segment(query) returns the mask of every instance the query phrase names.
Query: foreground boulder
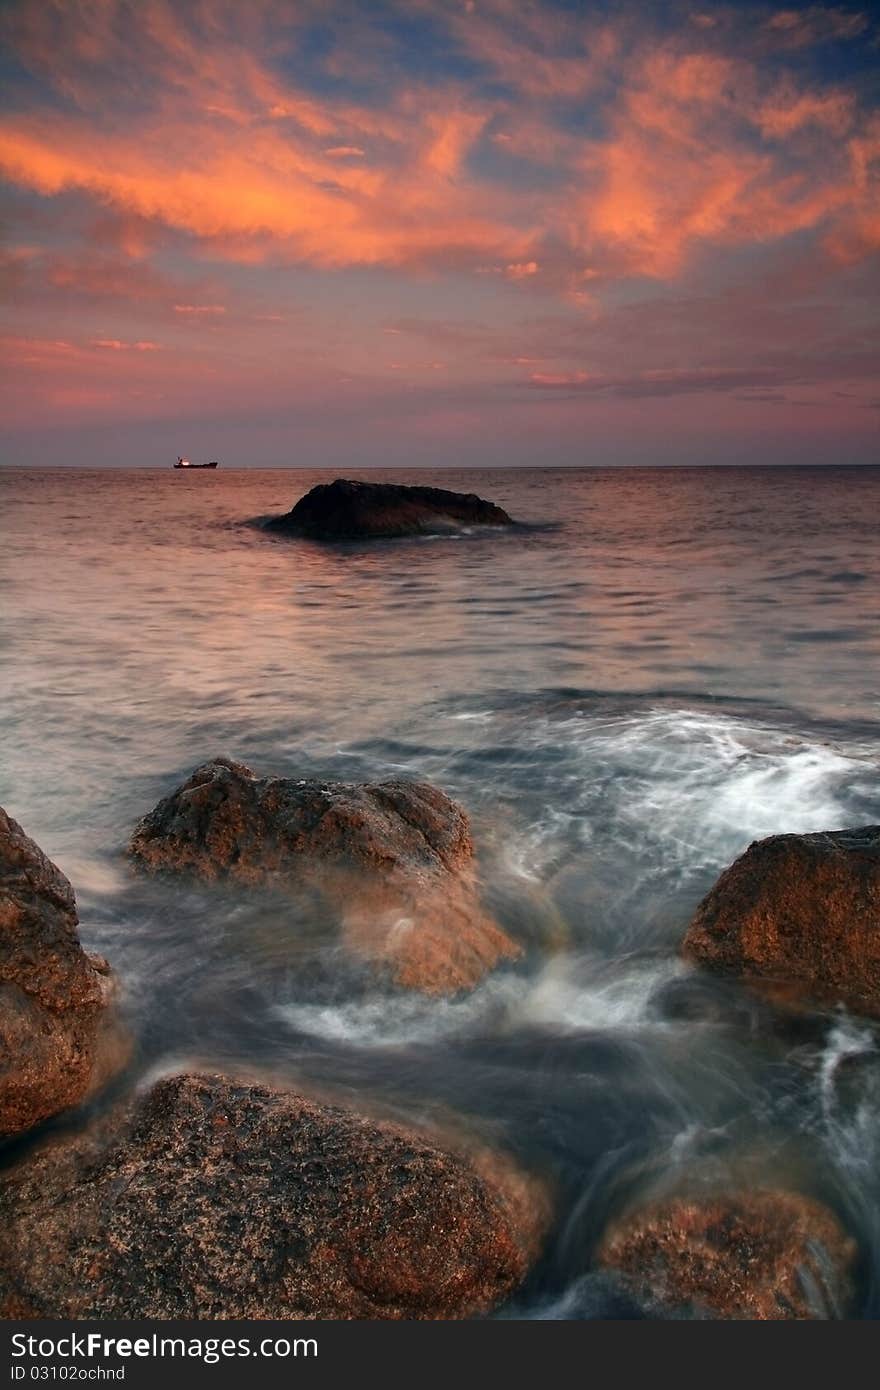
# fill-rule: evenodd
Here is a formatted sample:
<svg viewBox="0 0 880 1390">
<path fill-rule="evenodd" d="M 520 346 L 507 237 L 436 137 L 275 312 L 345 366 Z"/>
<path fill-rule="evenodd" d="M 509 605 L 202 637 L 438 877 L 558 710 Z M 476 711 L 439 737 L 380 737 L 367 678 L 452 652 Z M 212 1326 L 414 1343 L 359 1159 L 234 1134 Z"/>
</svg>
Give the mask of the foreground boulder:
<svg viewBox="0 0 880 1390">
<path fill-rule="evenodd" d="M 843 1232 L 834 1216 L 820 1204 L 795 1193 L 760 1191 L 694 1200 L 678 1198 L 635 1211 L 618 1223 L 605 1237 L 598 1253 L 599 1263 L 620 1273 L 630 1289 L 650 1306 L 672 1312 L 687 1312 L 727 1319 L 806 1319 L 844 1316 L 852 1298 L 851 1274 L 856 1252 L 854 1242 Z"/>
<path fill-rule="evenodd" d="M 756 842 L 724 873 L 698 908 L 683 943 L 688 957 L 719 971 L 789 987 L 821 1004 L 842 1001 L 858 1012 L 880 1017 L 880 826 L 813 834 L 775 836 Z"/>
<path fill-rule="evenodd" d="M 54 1318 L 418 1318 L 460 1318 L 488 1312 L 518 1286 L 535 1254 L 544 1218 L 544 1201 L 537 1187 L 499 1156 L 470 1159 L 440 1147 L 418 1133 L 296 1096 L 215 1076 L 184 1075 L 162 1081 L 143 1099 L 120 1140 L 103 1152 L 84 1153 L 82 1139 L 33 1154 L 7 1176 L 0 1193 L 0 1302 Z"/>
<path fill-rule="evenodd" d="M 437 787 L 403 780 L 374 784 L 326 783 L 285 778 L 258 778 L 245 765 L 221 758 L 200 767 L 137 825 L 129 847 L 137 863 L 152 871 L 184 871 L 208 880 L 227 878 L 252 886 L 312 890 L 328 903 L 341 922 L 345 943 L 360 957 L 385 966 L 396 984 L 436 994 L 471 987 L 500 961 L 518 956 L 518 948 L 481 907 L 476 888 L 473 846 L 465 813 Z"/>
<path fill-rule="evenodd" d="M 68 880 L 13 819 L 0 808 L 0 1136 L 13 1136 L 83 1099 L 112 1068 L 113 1026 L 106 1013 L 112 990 L 109 968 L 102 958 L 85 954 L 80 943 L 74 893 Z"/>
<path fill-rule="evenodd" d="M 402 537 L 423 534 L 436 534 L 474 526 L 502 527 L 513 525 L 512 520 L 503 509 L 473 494 L 462 494 L 438 488 L 381 483 L 368 483 L 338 479 L 332 483 L 318 485 L 296 503 L 290 512 L 266 523 L 269 529 L 319 540 Z"/>
</svg>

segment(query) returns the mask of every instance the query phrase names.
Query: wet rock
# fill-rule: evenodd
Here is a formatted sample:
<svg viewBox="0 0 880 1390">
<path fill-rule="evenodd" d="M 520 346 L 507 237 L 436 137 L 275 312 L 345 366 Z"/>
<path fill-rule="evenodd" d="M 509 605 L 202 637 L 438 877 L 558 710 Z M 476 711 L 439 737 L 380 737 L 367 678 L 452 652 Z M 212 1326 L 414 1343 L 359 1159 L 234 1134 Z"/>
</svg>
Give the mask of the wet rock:
<svg viewBox="0 0 880 1390">
<path fill-rule="evenodd" d="M 402 780 L 373 784 L 326 783 L 286 778 L 258 778 L 245 765 L 221 758 L 202 766 L 137 825 L 129 847 L 137 863 L 152 871 L 184 871 L 208 880 L 229 878 L 248 885 L 316 892 L 340 919 L 345 943 L 360 958 L 383 965 L 397 984 L 436 994 L 471 987 L 500 961 L 518 956 L 519 949 L 481 907 L 476 887 L 473 845 L 465 813 L 437 787 Z"/>
<path fill-rule="evenodd" d="M 696 911 L 684 941 L 685 955 L 714 970 L 759 980 L 821 1003 L 843 1002 L 858 1012 L 880 1017 L 880 826 L 813 834 L 775 836 L 756 842 L 726 870 Z"/>
<path fill-rule="evenodd" d="M 0 1135 L 12 1136 L 81 1101 L 112 1069 L 116 1027 L 106 1010 L 113 990 L 108 966 L 101 957 L 87 955 L 80 944 L 74 893 L 69 881 L 14 821 L 0 808 Z"/>
<path fill-rule="evenodd" d="M 293 1095 L 216 1076 L 186 1075 L 163 1080 L 141 1102 L 115 1143 L 103 1151 L 50 1145 L 18 1164 L 0 1188 L 0 1296 L 57 1318 L 462 1318 L 490 1311 L 521 1282 L 538 1246 L 546 1208 L 541 1190 L 498 1155 L 466 1157 L 405 1128 Z"/>
<path fill-rule="evenodd" d="M 267 522 L 269 529 L 319 540 L 390 538 L 454 531 L 473 526 L 503 527 L 513 525 L 512 520 L 503 509 L 473 494 L 463 494 L 439 488 L 353 481 L 337 479 L 333 483 L 318 485 L 297 502 L 290 512 Z"/>
<path fill-rule="evenodd" d="M 796 1193 L 762 1191 L 697 1199 L 677 1198 L 637 1209 L 615 1225 L 605 1237 L 598 1253 L 599 1264 L 620 1272 L 625 1284 L 655 1309 L 727 1319 L 806 1319 L 844 1316 L 852 1298 L 851 1273 L 856 1254 L 854 1242 L 843 1232 L 835 1217 L 820 1204 Z"/>
</svg>

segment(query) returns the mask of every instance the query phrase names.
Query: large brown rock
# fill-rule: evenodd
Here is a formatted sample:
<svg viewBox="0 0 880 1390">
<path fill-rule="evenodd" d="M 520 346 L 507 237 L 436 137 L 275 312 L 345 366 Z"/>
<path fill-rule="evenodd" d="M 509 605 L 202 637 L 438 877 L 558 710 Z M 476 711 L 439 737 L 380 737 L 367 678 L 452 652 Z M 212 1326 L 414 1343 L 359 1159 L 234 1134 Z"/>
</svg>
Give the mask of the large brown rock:
<svg viewBox="0 0 880 1390">
<path fill-rule="evenodd" d="M 229 878 L 248 885 L 314 891 L 338 914 L 346 944 L 354 953 L 387 969 L 397 984 L 436 994 L 471 987 L 500 961 L 518 956 L 518 948 L 481 907 L 476 887 L 473 845 L 465 813 L 437 787 L 403 780 L 372 784 L 326 783 L 285 778 L 258 778 L 246 766 L 220 757 L 198 769 L 137 825 L 129 847 L 137 863 L 152 871 L 184 871 L 208 880 Z"/>
<path fill-rule="evenodd" d="M 796 1193 L 759 1191 L 694 1199 L 678 1198 L 653 1204 L 629 1214 L 606 1234 L 598 1252 L 599 1263 L 620 1273 L 629 1287 L 650 1306 L 668 1310 L 727 1319 L 806 1319 L 844 1316 L 852 1298 L 851 1276 L 856 1244 L 843 1232 L 835 1217 L 820 1204 Z"/>
<path fill-rule="evenodd" d="M 756 842 L 723 874 L 696 911 L 684 941 L 685 954 L 712 969 L 782 986 L 822 1003 L 842 1001 L 858 1012 L 880 1017 L 880 826 L 812 834 L 775 836 Z"/>
<path fill-rule="evenodd" d="M 503 509 L 473 494 L 464 494 L 432 487 L 363 482 L 338 479 L 332 483 L 318 485 L 297 502 L 291 511 L 267 522 L 269 529 L 320 540 L 389 538 L 454 531 L 473 526 L 503 527 L 513 525 L 512 520 Z"/>
<path fill-rule="evenodd" d="M 108 965 L 101 957 L 87 955 L 80 944 L 74 893 L 68 880 L 6 812 L 0 809 L 0 1134 L 10 1136 L 26 1130 L 55 1113 L 78 1103 L 111 1070 L 114 1027 L 106 1011 L 113 990 Z"/>
<path fill-rule="evenodd" d="M 215 1076 L 185 1075 L 162 1081 L 146 1096 L 114 1145 L 90 1152 L 80 1139 L 45 1148 L 8 1173 L 0 1192 L 0 1300 L 55 1318 L 417 1318 L 462 1318 L 490 1311 L 520 1283 L 536 1251 L 546 1214 L 542 1191 L 499 1155 L 466 1157 L 407 1129 L 296 1096 Z"/>
</svg>

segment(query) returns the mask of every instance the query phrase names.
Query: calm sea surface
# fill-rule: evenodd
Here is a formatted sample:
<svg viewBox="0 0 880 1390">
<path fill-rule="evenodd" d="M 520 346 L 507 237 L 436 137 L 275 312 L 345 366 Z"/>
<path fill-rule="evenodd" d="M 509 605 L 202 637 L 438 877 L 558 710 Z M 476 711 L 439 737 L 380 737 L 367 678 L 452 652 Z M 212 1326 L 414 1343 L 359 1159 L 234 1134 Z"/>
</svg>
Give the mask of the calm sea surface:
<svg viewBox="0 0 880 1390">
<path fill-rule="evenodd" d="M 537 528 L 524 533 L 323 546 L 263 534 L 253 519 L 285 510 L 325 474 L 306 471 L 6 471 L 0 474 L 5 695 L 0 712 L 3 803 L 75 883 L 86 945 L 110 957 L 139 1048 L 132 1081 L 182 1063 L 249 1068 L 421 1120 L 454 1112 L 552 1182 L 558 1218 L 545 1257 L 508 1315 L 597 1318 L 621 1312 L 619 1297 L 590 1267 L 595 1240 L 619 1205 L 668 1181 L 791 1184 L 829 1201 L 862 1242 L 862 1312 L 880 1313 L 880 1063 L 877 1029 L 842 1013 L 791 1025 L 743 990 L 702 977 L 678 962 L 677 948 L 692 910 L 722 868 L 758 836 L 880 822 L 880 469 L 761 469 L 484 471 L 367 475 L 479 492 Z M 342 970 L 331 943 L 303 937 L 246 895 L 137 881 L 121 854 L 135 821 L 197 764 L 219 753 L 242 759 L 260 773 L 364 779 L 406 775 L 435 781 L 463 804 L 473 820 L 486 898 L 528 951 L 523 964 L 498 973 L 468 997 L 443 1002 L 386 993 Z"/>
</svg>

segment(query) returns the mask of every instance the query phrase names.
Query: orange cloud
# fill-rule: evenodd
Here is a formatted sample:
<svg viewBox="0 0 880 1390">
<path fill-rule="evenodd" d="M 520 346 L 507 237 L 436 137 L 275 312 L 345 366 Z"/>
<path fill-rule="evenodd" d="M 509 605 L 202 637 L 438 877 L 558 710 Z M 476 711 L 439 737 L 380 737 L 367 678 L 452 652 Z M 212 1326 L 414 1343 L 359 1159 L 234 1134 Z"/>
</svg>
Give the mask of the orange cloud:
<svg viewBox="0 0 880 1390">
<path fill-rule="evenodd" d="M 838 259 L 856 258 L 874 243 L 877 211 L 870 139 L 861 134 L 858 101 L 850 89 L 765 73 L 745 45 L 721 51 L 719 33 L 730 28 L 697 11 L 678 30 L 653 34 L 625 13 L 602 22 L 566 9 L 496 0 L 449 8 L 420 0 L 413 8 L 440 21 L 482 78 L 410 82 L 395 68 L 372 103 L 309 93 L 279 62 L 278 16 L 291 49 L 313 10 L 264 0 L 247 7 L 208 4 L 191 9 L 156 0 L 123 10 L 117 0 L 96 0 L 81 13 L 57 0 L 22 1 L 8 30 L 16 52 L 69 102 L 24 103 L 0 122 L 0 167 L 11 182 L 50 198 L 73 191 L 100 205 L 106 235 L 131 258 L 147 258 L 159 227 L 184 235 L 205 255 L 253 264 L 274 258 L 322 267 L 497 268 L 500 277 L 578 295 L 585 275 L 676 277 L 703 246 L 748 245 L 816 227 Z M 816 6 L 772 15 L 761 31 L 777 44 L 800 45 L 819 33 L 850 38 L 865 26 Z M 340 36 L 331 61 L 338 81 L 362 56 Z M 181 301 L 174 312 L 195 319 L 220 312 L 217 304 Z M 487 176 L 479 158 L 489 148 L 511 165 L 502 176 Z M 573 122 L 570 111 L 586 101 L 593 115 Z M 530 163 L 552 171 L 552 177 L 532 179 Z"/>
<path fill-rule="evenodd" d="M 850 40 L 862 35 L 868 26 L 867 16 L 863 13 L 834 6 L 818 4 L 795 9 L 778 10 L 765 21 L 765 29 L 782 43 L 793 48 L 800 48 L 825 40 Z"/>
<path fill-rule="evenodd" d="M 216 252 L 254 260 L 270 253 L 326 266 L 422 263 L 435 257 L 453 261 L 487 250 L 514 259 L 528 249 L 528 240 L 500 214 L 504 199 L 489 213 L 475 188 L 457 185 L 470 148 L 485 124 L 486 112 L 444 91 L 392 90 L 385 109 L 314 99 L 278 77 L 264 59 L 272 51 L 271 24 L 280 14 L 272 3 L 229 11 L 209 6 L 194 16 L 161 0 L 147 0 L 121 22 L 117 0 L 102 0 L 82 19 L 56 0 L 23 4 L 15 14 L 11 37 L 22 56 L 73 101 L 77 113 L 58 114 L 51 106 L 0 122 L 0 168 L 11 181 L 51 197 L 71 189 L 86 192 L 127 219 L 161 223 L 211 243 Z M 359 164 L 368 140 L 382 145 L 375 169 Z M 125 120 L 103 120 L 109 107 L 126 110 Z M 131 105 L 129 86 L 137 97 L 139 85 L 148 99 Z M 285 28 L 296 27 L 297 17 L 284 11 Z"/>
<path fill-rule="evenodd" d="M 530 98 L 576 100 L 584 97 L 601 85 L 613 60 L 622 47 L 622 34 L 610 23 L 592 22 L 580 13 L 573 23 L 564 13 L 514 0 L 480 0 L 480 4 L 450 16 L 451 26 L 463 48 L 499 81 Z"/>
<path fill-rule="evenodd" d="M 632 71 L 616 105 L 608 138 L 593 143 L 584 162 L 586 190 L 577 202 L 571 236 L 600 261 L 603 253 L 612 270 L 664 277 L 678 275 L 691 251 L 705 244 L 735 245 L 767 241 L 822 224 L 833 215 L 848 217 L 865 196 L 853 174 L 844 137 L 853 122 L 854 98 L 838 90 L 823 94 L 799 92 L 790 84 L 765 99 L 758 71 L 743 60 L 711 54 L 679 54 L 670 49 L 651 54 Z M 766 142 L 787 140 L 796 135 L 810 140 L 794 153 Z"/>
<path fill-rule="evenodd" d="M 240 133 L 217 129 L 181 112 L 169 127 L 162 125 L 114 135 L 45 114 L 39 118 L 8 120 L 0 125 L 0 166 L 10 180 L 49 196 L 71 189 L 82 190 L 129 213 L 155 220 L 205 239 L 270 237 L 277 253 L 327 266 L 420 262 L 432 256 L 497 251 L 514 258 L 529 248 L 529 237 L 480 209 L 476 190 L 449 187 L 483 118 L 461 112 L 451 115 L 430 112 L 393 165 L 380 172 L 341 166 L 266 127 Z"/>
<path fill-rule="evenodd" d="M 464 159 L 485 124 L 485 116 L 477 113 L 461 110 L 450 112 L 430 112 L 427 118 L 428 138 L 422 150 L 422 164 L 425 171 L 445 179 L 454 178 L 459 172 Z"/>
<path fill-rule="evenodd" d="M 790 95 L 786 100 L 777 96 L 761 107 L 757 119 L 763 134 L 776 138 L 785 138 L 809 125 L 824 127 L 834 135 L 843 135 L 851 128 L 854 118 L 855 100 L 850 92 L 833 92 L 826 95 L 807 93 Z"/>
</svg>

